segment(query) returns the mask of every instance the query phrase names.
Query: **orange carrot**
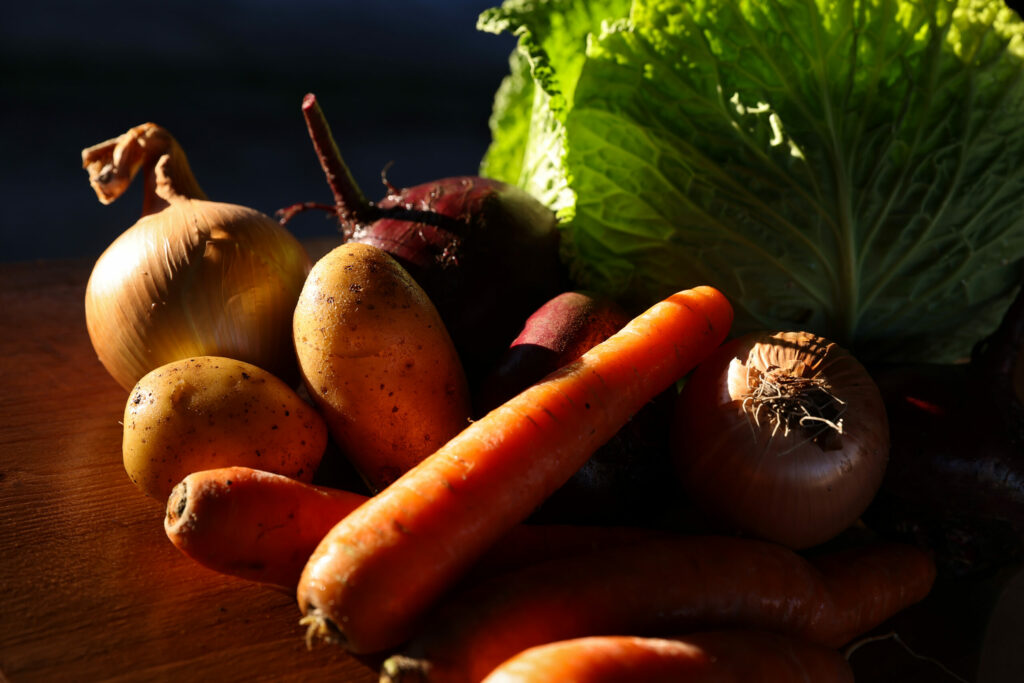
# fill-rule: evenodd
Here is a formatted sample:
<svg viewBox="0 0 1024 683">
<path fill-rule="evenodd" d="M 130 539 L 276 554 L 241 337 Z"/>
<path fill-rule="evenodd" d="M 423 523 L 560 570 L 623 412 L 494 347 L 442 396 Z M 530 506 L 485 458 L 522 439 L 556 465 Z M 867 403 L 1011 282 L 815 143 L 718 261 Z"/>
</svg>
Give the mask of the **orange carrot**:
<svg viewBox="0 0 1024 683">
<path fill-rule="evenodd" d="M 651 634 L 678 633 L 696 629 L 747 628 L 781 633 L 824 646 L 839 647 L 929 593 L 936 571 L 927 553 L 909 545 L 883 544 L 862 547 L 813 563 L 781 545 L 761 541 L 717 536 L 680 536 L 672 539 L 654 538 L 573 557 L 551 560 L 482 581 L 452 596 L 436 610 L 403 652 L 385 662 L 382 681 L 430 681 L 434 683 L 477 682 L 504 660 L 530 647 L 567 639 L 612 633 Z"/>
<path fill-rule="evenodd" d="M 342 644 L 355 653 L 368 653 L 390 649 L 411 635 L 419 618 L 498 538 L 523 519 L 564 482 L 644 404 L 686 374 L 723 341 L 732 322 L 732 309 L 724 297 L 713 288 L 703 287 L 676 293 L 631 321 L 622 330 L 481 418 L 334 527 L 320 544 L 304 570 L 296 595 L 310 633 Z"/>
<path fill-rule="evenodd" d="M 317 544 L 336 522 L 348 514 L 365 500 L 365 496 L 341 490 L 315 486 L 281 475 L 243 467 L 226 467 L 192 473 L 175 486 L 168 500 L 164 525 L 167 536 L 178 549 L 197 562 L 213 570 L 250 580 L 294 589 L 305 563 Z"/>
<path fill-rule="evenodd" d="M 613 547 L 624 546 L 657 537 L 671 537 L 671 532 L 645 527 L 556 524 L 522 524 L 514 527 L 502 536 L 493 546 L 488 549 L 463 577 L 463 583 L 469 583 L 509 571 L 521 569 L 541 561 L 570 557 Z"/>
<path fill-rule="evenodd" d="M 192 473 L 175 487 L 168 501 L 165 523 L 166 535 L 186 556 L 215 571 L 245 579 L 274 585 L 289 591 L 295 590 L 304 565 L 324 535 L 339 521 L 368 498 L 360 494 L 307 484 L 284 476 L 243 467 L 227 467 Z M 650 537 L 663 533 L 647 528 L 558 525 L 520 525 L 513 528 L 481 558 L 470 572 L 476 578 L 521 567 L 538 560 L 562 557 Z"/>
<path fill-rule="evenodd" d="M 755 631 L 718 631 L 690 634 L 677 639 L 649 638 L 630 636 L 595 636 L 558 642 L 531 648 L 510 658 L 489 674 L 482 683 L 637 683 L 777 683 L 853 683 L 854 676 L 848 663 L 836 650 L 799 641 L 782 635 Z"/>
</svg>

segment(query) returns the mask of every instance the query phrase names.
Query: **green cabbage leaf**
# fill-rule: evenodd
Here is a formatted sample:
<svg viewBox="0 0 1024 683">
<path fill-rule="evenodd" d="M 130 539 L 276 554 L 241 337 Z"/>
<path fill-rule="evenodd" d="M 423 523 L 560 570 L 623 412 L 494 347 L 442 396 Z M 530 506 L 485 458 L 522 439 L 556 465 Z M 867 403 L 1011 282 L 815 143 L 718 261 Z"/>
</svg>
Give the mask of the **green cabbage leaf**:
<svg viewBox="0 0 1024 683">
<path fill-rule="evenodd" d="M 757 329 L 805 329 L 838 341 L 866 360 L 950 361 L 967 356 L 973 344 L 993 329 L 1021 283 L 1024 240 L 1024 22 L 1000 0 L 511 0 L 480 15 L 480 29 L 518 35 L 509 75 L 498 90 L 491 122 L 493 141 L 481 165 L 482 174 L 519 185 L 558 211 L 566 259 L 577 285 L 612 295 L 635 309 L 681 289 L 705 283 L 721 288 L 736 308 L 735 333 Z"/>
</svg>

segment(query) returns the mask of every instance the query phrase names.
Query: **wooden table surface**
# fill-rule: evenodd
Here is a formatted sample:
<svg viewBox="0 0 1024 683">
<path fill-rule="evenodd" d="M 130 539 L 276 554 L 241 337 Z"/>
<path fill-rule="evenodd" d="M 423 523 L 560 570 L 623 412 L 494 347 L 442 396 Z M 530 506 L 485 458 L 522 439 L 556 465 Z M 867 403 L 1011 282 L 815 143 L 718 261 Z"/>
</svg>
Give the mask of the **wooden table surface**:
<svg viewBox="0 0 1024 683">
<path fill-rule="evenodd" d="M 377 681 L 376 671 L 330 646 L 306 650 L 294 595 L 217 574 L 192 562 L 173 547 L 163 532 L 163 506 L 138 492 L 125 474 L 120 453 L 122 412 L 128 394 L 105 373 L 89 342 L 84 321 L 84 293 L 91 262 L 11 263 L 0 267 L 0 639 L 0 682 L 19 683 L 34 681 L 319 681 Z"/>
<path fill-rule="evenodd" d="M 124 472 L 120 452 L 122 414 L 127 394 L 107 375 L 92 351 L 84 321 L 84 292 L 91 262 L 12 263 L 0 266 L 0 683 L 43 681 L 343 681 L 358 683 L 378 680 L 373 667 L 326 645 L 307 652 L 293 595 L 213 573 L 181 555 L 163 535 L 163 506 L 136 491 Z M 852 659 L 860 681 L 942 682 L 971 680 L 986 683 L 1021 680 L 1024 625 L 1024 574 L 1007 575 L 940 592 L 877 631 L 893 630 L 921 656 L 939 659 L 950 671 L 915 656 L 892 638 L 864 646 Z"/>
</svg>

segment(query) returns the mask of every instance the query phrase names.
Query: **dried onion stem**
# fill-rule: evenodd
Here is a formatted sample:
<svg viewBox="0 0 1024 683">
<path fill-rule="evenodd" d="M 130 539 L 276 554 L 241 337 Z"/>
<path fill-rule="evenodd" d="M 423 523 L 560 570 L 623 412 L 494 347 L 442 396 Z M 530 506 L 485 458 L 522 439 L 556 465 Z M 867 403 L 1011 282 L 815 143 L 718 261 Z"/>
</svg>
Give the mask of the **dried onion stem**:
<svg viewBox="0 0 1024 683">
<path fill-rule="evenodd" d="M 760 428 L 763 417 L 772 428 L 772 439 L 781 431 L 787 437 L 799 428 L 809 438 L 823 448 L 836 448 L 835 440 L 843 434 L 843 415 L 846 409 L 846 403 L 834 394 L 828 382 L 821 376 L 806 377 L 802 374 L 804 366 L 800 363 L 795 371 L 771 365 L 763 372 L 755 368 L 748 368 L 747 383 L 750 393 L 743 398 L 742 406 L 753 422 L 753 427 Z"/>
</svg>

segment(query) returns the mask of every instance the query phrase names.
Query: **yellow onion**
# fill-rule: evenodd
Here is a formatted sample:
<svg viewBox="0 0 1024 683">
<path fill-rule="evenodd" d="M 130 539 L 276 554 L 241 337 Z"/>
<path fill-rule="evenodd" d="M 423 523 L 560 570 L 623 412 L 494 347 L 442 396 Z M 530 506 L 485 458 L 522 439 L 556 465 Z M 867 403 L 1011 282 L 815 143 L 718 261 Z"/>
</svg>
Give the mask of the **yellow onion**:
<svg viewBox="0 0 1024 683">
<path fill-rule="evenodd" d="M 288 380 L 296 376 L 294 352 L 291 340 L 291 316 L 312 262 L 302 245 L 277 221 L 251 208 L 207 200 L 192 174 L 182 148 L 165 129 L 150 122 L 82 151 L 83 165 L 101 203 L 108 204 L 120 196 L 140 171 L 144 177 L 143 216 L 104 251 L 94 266 L 86 289 L 85 306 L 88 333 L 100 361 L 119 384 L 128 390 L 149 371 L 173 361 L 194 356 L 220 356 L 245 361 Z"/>
<path fill-rule="evenodd" d="M 673 425 L 673 460 L 686 493 L 712 524 L 797 548 L 806 548 L 825 542 L 854 524 L 870 503 L 881 484 L 889 454 L 889 422 L 879 388 L 864 367 L 844 348 L 807 332 L 761 332 L 744 335 L 720 347 L 694 371 L 678 397 Z"/>
</svg>

